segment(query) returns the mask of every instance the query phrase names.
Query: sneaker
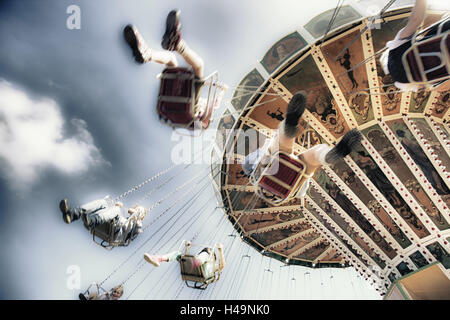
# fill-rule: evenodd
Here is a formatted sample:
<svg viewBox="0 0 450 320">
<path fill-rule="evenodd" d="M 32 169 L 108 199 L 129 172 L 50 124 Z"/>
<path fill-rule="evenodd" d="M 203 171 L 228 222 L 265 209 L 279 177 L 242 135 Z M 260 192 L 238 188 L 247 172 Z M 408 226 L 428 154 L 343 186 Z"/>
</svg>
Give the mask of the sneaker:
<svg viewBox="0 0 450 320">
<path fill-rule="evenodd" d="M 89 220 L 88 214 L 84 214 L 81 216 L 84 223 L 86 227 L 89 227 L 87 228 L 91 229 L 90 225 L 91 223 L 90 218 Z"/>
<path fill-rule="evenodd" d="M 175 51 L 181 39 L 181 29 L 179 21 L 180 10 L 172 10 L 168 15 L 166 21 L 166 30 L 161 43 L 163 49 L 171 51 Z"/>
<path fill-rule="evenodd" d="M 147 253 L 144 254 L 144 259 L 148 262 L 157 267 L 160 265 L 159 256 L 154 255 L 150 255 Z"/>
<path fill-rule="evenodd" d="M 71 220 L 71 215 L 70 213 L 67 199 L 60 200 L 59 207 L 62 213 L 64 222 L 68 224 L 70 224 L 72 219 Z"/>
<path fill-rule="evenodd" d="M 336 146 L 334 146 L 326 155 L 324 160 L 328 163 L 332 163 L 346 156 L 355 148 L 357 144 L 359 144 L 362 138 L 360 131 L 355 128 L 347 132 L 339 142 Z"/>
<path fill-rule="evenodd" d="M 124 36 L 126 41 L 132 49 L 134 58 L 137 62 L 142 64 L 150 60 L 150 50 L 148 46 L 143 38 L 140 34 L 136 27 L 132 25 L 127 25 L 124 29 Z"/>
<path fill-rule="evenodd" d="M 289 102 L 287 109 L 286 116 L 286 123 L 290 126 L 297 126 L 298 122 L 305 110 L 306 106 L 306 95 L 302 92 L 297 92 L 291 99 Z"/>
<path fill-rule="evenodd" d="M 78 297 L 79 297 L 79 300 L 84 301 L 88 300 L 84 294 L 82 293 L 80 293 Z"/>
</svg>

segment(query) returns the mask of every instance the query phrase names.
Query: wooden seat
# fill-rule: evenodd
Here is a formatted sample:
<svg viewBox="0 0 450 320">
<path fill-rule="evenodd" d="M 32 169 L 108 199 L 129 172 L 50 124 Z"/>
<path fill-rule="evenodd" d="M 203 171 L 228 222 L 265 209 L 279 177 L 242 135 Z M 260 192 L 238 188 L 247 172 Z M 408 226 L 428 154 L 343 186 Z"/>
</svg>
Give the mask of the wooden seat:
<svg viewBox="0 0 450 320">
<path fill-rule="evenodd" d="M 302 186 L 301 180 L 305 173 L 306 165 L 300 159 L 293 155 L 288 154 L 284 152 L 276 152 L 271 158 L 268 165 L 262 170 L 257 168 L 254 172 L 262 172 L 259 177 L 252 176 L 251 179 L 257 187 L 257 195 L 264 199 L 268 203 L 278 206 L 294 198 Z"/>
</svg>

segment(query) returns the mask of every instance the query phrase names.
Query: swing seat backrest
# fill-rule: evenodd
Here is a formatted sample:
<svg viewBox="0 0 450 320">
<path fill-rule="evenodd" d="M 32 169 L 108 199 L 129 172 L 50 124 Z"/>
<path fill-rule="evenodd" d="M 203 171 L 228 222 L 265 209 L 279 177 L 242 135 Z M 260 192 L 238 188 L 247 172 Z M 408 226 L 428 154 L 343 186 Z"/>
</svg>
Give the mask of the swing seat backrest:
<svg viewBox="0 0 450 320">
<path fill-rule="evenodd" d="M 428 39 L 416 42 L 413 42 L 412 46 L 403 55 L 402 60 L 405 71 L 409 81 L 413 83 L 417 83 L 436 82 L 444 80 L 450 77 L 450 63 L 449 59 L 450 45 L 450 31 L 435 36 Z"/>
<path fill-rule="evenodd" d="M 127 247 L 132 241 L 131 237 L 126 237 L 121 241 L 115 239 L 115 233 L 116 231 L 114 219 L 113 221 L 97 226 L 91 231 L 93 238 L 94 242 L 105 248 L 110 250 L 115 247 L 122 246 Z M 138 217 L 138 212 L 135 212 L 128 220 L 127 230 L 126 228 L 125 233 L 127 236 L 131 230 L 133 223 Z M 96 240 L 100 239 L 101 241 Z"/>
<path fill-rule="evenodd" d="M 181 256 L 179 261 L 181 269 L 181 273 L 183 280 L 199 281 L 203 282 L 204 278 L 203 276 L 201 267 L 195 265 L 195 256 L 186 254 Z"/>
<path fill-rule="evenodd" d="M 193 121 L 195 101 L 196 100 L 195 87 L 196 82 L 194 74 L 192 70 L 185 68 L 167 68 L 162 71 L 157 107 L 157 111 L 162 120 L 170 123 L 173 127 L 193 128 Z"/>
<path fill-rule="evenodd" d="M 301 186 L 300 183 L 305 172 L 306 168 L 305 164 L 299 159 L 284 152 L 277 152 L 272 156 L 268 165 L 262 173 L 257 184 L 257 193 L 270 203 L 277 205 L 289 200 L 294 197 Z"/>
<path fill-rule="evenodd" d="M 207 262 L 200 266 L 196 266 L 195 262 L 196 258 L 194 255 L 185 254 L 181 256 L 179 261 L 181 270 L 181 274 L 182 280 L 184 280 L 189 287 L 199 289 L 205 289 L 209 283 L 216 281 L 216 275 L 214 271 L 214 262 Z M 189 285 L 189 282 L 193 282 L 193 285 Z"/>
<path fill-rule="evenodd" d="M 203 86 L 207 87 L 208 91 L 206 105 L 207 105 L 206 110 L 204 114 L 201 118 L 197 119 L 200 127 L 204 130 L 208 128 L 211 122 L 212 114 L 213 116 L 215 106 L 214 104 L 216 101 L 218 88 L 217 87 L 218 79 L 219 79 L 217 70 L 200 81 L 197 81 L 195 88 L 196 95 L 200 95 L 200 91 Z M 220 102 L 220 98 L 217 103 L 219 107 L 221 100 Z"/>
<path fill-rule="evenodd" d="M 113 222 L 109 222 L 95 227 L 91 232 L 92 233 L 94 242 L 100 245 L 105 248 L 111 249 L 115 246 L 112 243 L 113 234 L 114 230 L 114 224 Z M 100 239 L 102 241 L 100 241 L 96 239 Z"/>
<path fill-rule="evenodd" d="M 107 292 L 105 289 L 104 289 L 99 285 L 95 283 L 93 283 L 88 287 L 84 293 L 80 293 L 78 297 L 79 297 L 79 300 L 94 300 L 98 297 Z M 91 293 L 91 288 L 94 287 L 94 289 Z"/>
</svg>

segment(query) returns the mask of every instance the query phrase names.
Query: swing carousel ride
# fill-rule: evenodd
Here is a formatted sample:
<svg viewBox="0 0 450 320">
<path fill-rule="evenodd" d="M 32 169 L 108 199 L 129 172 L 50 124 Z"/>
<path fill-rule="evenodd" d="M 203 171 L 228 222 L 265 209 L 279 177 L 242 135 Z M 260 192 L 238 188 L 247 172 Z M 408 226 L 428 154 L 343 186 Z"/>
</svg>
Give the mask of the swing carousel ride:
<svg viewBox="0 0 450 320">
<path fill-rule="evenodd" d="M 370 1 L 359 1 L 352 5 L 339 6 L 315 17 L 302 27 L 285 36 L 271 47 L 255 67 L 240 82 L 218 125 L 215 145 L 212 152 L 212 174 L 215 188 L 230 222 L 243 240 L 263 254 L 288 264 L 312 267 L 353 267 L 386 298 L 450 298 L 450 189 L 449 91 L 402 92 L 395 87 L 390 76 L 384 73 L 378 59 L 385 46 L 406 24 L 411 13 L 411 4 L 404 6 L 394 1 L 386 3 L 378 16 L 368 18 L 364 7 Z M 296 138 L 295 155 L 321 142 L 332 145 L 351 129 L 358 128 L 363 135 L 362 142 L 349 156 L 333 165 L 323 167 L 315 172 L 305 199 L 293 198 L 278 207 L 258 197 L 255 192 L 259 186 L 254 184 L 243 174 L 241 164 L 245 156 L 263 145 L 266 139 L 270 139 L 284 117 L 289 99 L 299 90 L 307 91 L 307 107 L 300 124 L 300 135 Z M 429 11 L 421 29 L 440 21 L 446 12 Z M 277 179 L 277 186 L 285 191 L 292 185 Z M 225 135 L 231 129 L 235 134 Z"/>
<path fill-rule="evenodd" d="M 196 159 L 178 171 L 180 164 L 174 164 L 114 199 L 119 201 L 151 185 L 153 181 L 170 172 L 174 174 L 134 203 L 139 204 L 160 192 L 164 197 L 146 210 L 150 212 L 167 200 L 176 200 L 144 225 L 143 230 L 151 229 L 149 237 L 142 236 L 133 245 L 131 254 L 102 281 L 94 286 L 99 292 L 127 264 L 135 261 L 136 265 L 121 283 L 120 287 L 149 265 L 142 258 L 141 249 L 150 244 L 147 252 L 173 251 L 184 240 L 201 247 L 233 237 L 231 244 L 225 243 L 225 259 L 232 272 L 220 277 L 220 272 L 207 278 L 204 273 L 181 266 L 181 279 L 196 283 L 190 288 L 204 289 L 221 278 L 220 283 L 207 290 L 195 290 L 195 299 L 217 297 L 217 291 L 226 293 L 220 297 L 239 298 L 243 287 L 255 264 L 238 265 L 249 257 L 249 250 L 240 250 L 242 257 L 236 252 L 234 260 L 228 260 L 235 239 L 241 239 L 246 249 L 256 249 L 261 259 L 278 260 L 289 271 L 297 265 L 309 268 L 339 268 L 352 267 L 386 299 L 450 299 L 450 128 L 449 91 L 433 91 L 403 92 L 395 87 L 390 76 L 384 73 L 378 59 L 387 44 L 406 24 L 411 13 L 411 1 L 406 5 L 400 1 L 383 2 L 378 15 L 368 16 L 364 8 L 375 1 L 360 0 L 344 5 L 340 0 L 336 8 L 322 13 L 275 43 L 235 88 L 231 99 L 218 119 L 215 140 L 195 157 L 200 157 L 211 149 L 211 167 L 205 172 L 190 173 L 184 183 L 166 193 L 162 188 L 175 178 L 183 179 L 185 169 L 192 166 Z M 331 165 L 319 168 L 312 178 L 305 197 L 297 198 L 299 170 L 293 158 L 279 159 L 280 170 L 269 180 L 254 180 L 244 175 L 241 164 L 245 156 L 269 142 L 284 117 L 290 97 L 300 90 L 307 92 L 307 108 L 301 119 L 294 149 L 294 156 L 320 143 L 333 145 L 347 132 L 356 127 L 362 134 L 362 141 L 348 156 Z M 175 298 L 186 296 L 188 288 L 176 277 L 167 284 L 162 273 L 145 297 L 160 299 L 164 294 L 154 288 L 174 288 Z M 440 22 L 446 12 L 430 10 L 421 29 Z M 132 289 L 126 288 L 128 298 L 140 293 L 153 268 Z M 212 212 L 223 210 L 224 214 L 214 223 L 215 214 L 204 214 L 215 197 L 218 205 Z M 283 199 L 277 202 L 261 193 L 262 187 Z M 126 246 L 130 243 L 106 243 L 98 243 L 104 247 Z M 203 196 L 212 182 L 214 193 L 208 200 Z M 172 272 L 177 272 L 178 266 L 172 265 Z"/>
</svg>

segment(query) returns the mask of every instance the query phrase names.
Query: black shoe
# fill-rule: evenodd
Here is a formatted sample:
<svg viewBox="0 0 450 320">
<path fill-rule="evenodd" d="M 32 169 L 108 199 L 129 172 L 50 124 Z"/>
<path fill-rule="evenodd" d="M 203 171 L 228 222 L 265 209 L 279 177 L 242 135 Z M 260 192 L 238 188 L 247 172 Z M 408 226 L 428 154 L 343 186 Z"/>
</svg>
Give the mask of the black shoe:
<svg viewBox="0 0 450 320">
<path fill-rule="evenodd" d="M 355 128 L 347 132 L 343 137 L 339 143 L 335 146 L 326 154 L 325 159 L 326 163 L 332 163 L 348 155 L 360 142 L 362 138 L 360 131 Z"/>
<path fill-rule="evenodd" d="M 161 44 L 163 49 L 171 51 L 175 51 L 181 39 L 181 29 L 179 21 L 180 10 L 172 10 L 168 15 L 166 21 L 166 29 Z"/>
<path fill-rule="evenodd" d="M 302 92 L 298 92 L 294 94 L 294 95 L 291 99 L 288 105 L 286 115 L 286 124 L 289 126 L 297 126 L 298 122 L 305 110 L 306 106 L 306 95 Z"/>
<path fill-rule="evenodd" d="M 70 224 L 72 220 L 69 208 L 67 199 L 60 200 L 59 207 L 63 215 L 63 220 L 68 224 Z"/>
<path fill-rule="evenodd" d="M 84 294 L 80 293 L 78 297 L 79 297 L 79 300 L 84 301 L 88 300 L 85 296 Z"/>
<path fill-rule="evenodd" d="M 147 46 L 140 35 L 138 31 L 135 27 L 131 25 L 127 25 L 124 29 L 124 36 L 126 41 L 131 48 L 133 52 L 133 55 L 138 63 L 144 63 L 145 61 L 144 57 L 143 56 L 143 51 Z"/>
</svg>

